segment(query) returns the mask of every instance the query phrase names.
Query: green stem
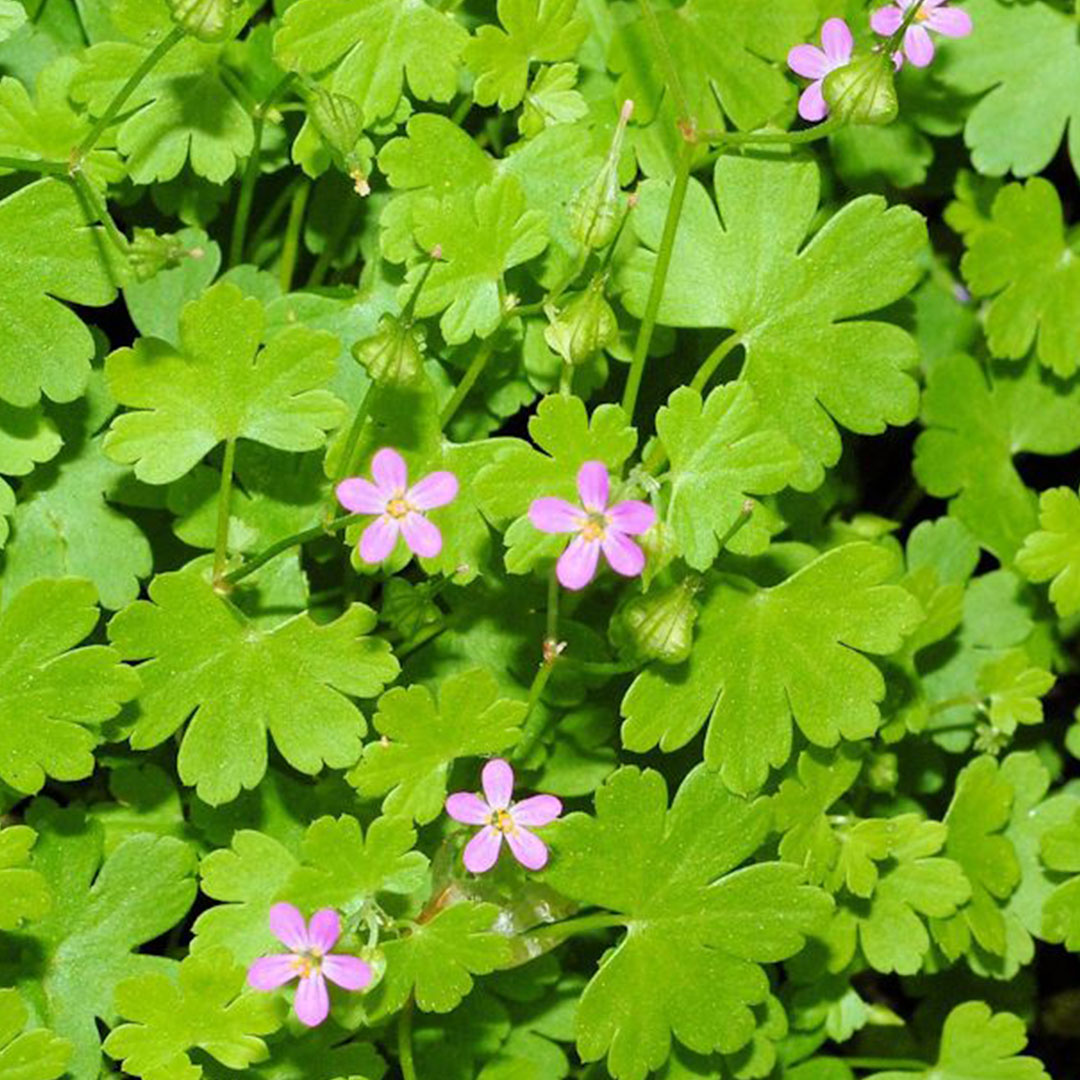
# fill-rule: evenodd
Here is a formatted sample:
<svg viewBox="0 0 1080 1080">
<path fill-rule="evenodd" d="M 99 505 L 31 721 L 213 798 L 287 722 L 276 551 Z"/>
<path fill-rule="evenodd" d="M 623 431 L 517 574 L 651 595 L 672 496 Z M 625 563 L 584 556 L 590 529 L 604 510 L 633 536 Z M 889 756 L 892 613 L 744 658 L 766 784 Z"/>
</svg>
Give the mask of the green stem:
<svg viewBox="0 0 1080 1080">
<path fill-rule="evenodd" d="M 528 932 L 528 937 L 545 939 L 553 937 L 562 940 L 568 937 L 607 928 L 624 926 L 628 923 L 624 916 L 604 913 L 577 917 L 560 922 L 546 925 Z"/>
<path fill-rule="evenodd" d="M 448 630 L 454 623 L 454 617 L 452 616 L 424 629 L 395 650 L 395 654 L 399 661 L 415 652 Z"/>
<path fill-rule="evenodd" d="M 549 577 L 546 615 L 545 656 L 558 646 L 558 637 L 559 584 L 556 571 L 553 566 Z"/>
<path fill-rule="evenodd" d="M 276 195 L 266 212 L 260 220 L 248 247 L 253 256 L 276 228 L 292 198 L 295 191 L 304 181 L 299 177 L 291 182 L 286 184 Z"/>
<path fill-rule="evenodd" d="M 665 79 L 675 100 L 677 119 L 683 121 L 691 121 L 691 114 L 687 97 L 683 88 L 678 68 L 671 53 L 650 0 L 640 0 L 643 16 L 656 50 L 659 55 L 664 72 Z"/>
<path fill-rule="evenodd" d="M 744 503 L 738 516 L 720 540 L 719 545 L 719 552 L 724 551 L 730 542 L 751 520 L 754 510 L 754 505 L 752 500 L 747 499 Z"/>
<path fill-rule="evenodd" d="M 703 130 L 696 133 L 697 141 L 723 145 L 766 145 L 770 144 L 795 145 L 810 143 L 828 137 L 845 126 L 845 121 L 838 116 L 834 116 L 814 127 L 794 132 L 734 132 L 722 130 Z"/>
<path fill-rule="evenodd" d="M 369 415 L 375 383 L 370 381 L 359 404 L 351 426 L 347 436 L 338 467 L 335 471 L 334 486 L 351 474 L 355 452 L 364 425 Z"/>
<path fill-rule="evenodd" d="M 20 172 L 32 172 L 45 175 L 68 176 L 68 166 L 59 163 L 5 156 L 0 156 L 0 169 L 8 169 Z"/>
<path fill-rule="evenodd" d="M 849 1068 L 878 1070 L 882 1069 L 906 1071 L 927 1071 L 930 1067 L 928 1063 L 914 1059 L 900 1059 L 869 1057 L 844 1057 L 836 1059 L 844 1062 Z"/>
<path fill-rule="evenodd" d="M 284 293 L 288 293 L 291 288 L 293 276 L 299 252 L 302 227 L 307 203 L 311 189 L 311 181 L 306 181 L 297 188 L 292 197 L 279 268 L 279 282 Z"/>
<path fill-rule="evenodd" d="M 440 420 L 441 429 L 445 429 L 460 407 L 485 368 L 494 350 L 493 337 L 489 337 L 477 352 L 451 398 L 441 413 Z"/>
<path fill-rule="evenodd" d="M 952 697 L 932 704 L 929 709 L 930 715 L 935 715 L 959 706 L 977 706 L 984 700 L 982 696 L 970 694 Z M 929 732 L 936 735 L 941 729 Z"/>
<path fill-rule="evenodd" d="M 530 688 L 526 714 L 523 722 L 522 736 L 512 755 L 513 759 L 520 762 L 527 759 L 540 740 L 547 723 L 547 715 L 542 712 L 537 712 L 536 707 L 555 665 L 555 659 L 542 661 Z"/>
<path fill-rule="evenodd" d="M 71 174 L 71 178 L 76 187 L 79 197 L 85 205 L 88 215 L 101 222 L 110 240 L 121 256 L 126 260 L 129 254 L 129 242 L 116 225 L 108 211 L 106 206 L 80 169 L 76 169 Z"/>
<path fill-rule="evenodd" d="M 709 380 L 723 361 L 735 347 L 742 343 L 739 334 L 732 333 L 715 347 L 700 367 L 690 384 L 691 389 L 701 392 Z"/>
<path fill-rule="evenodd" d="M 563 656 L 560 661 L 568 667 L 584 674 L 607 675 L 620 675 L 638 671 L 642 665 L 636 662 L 603 662 L 583 661 Z"/>
<path fill-rule="evenodd" d="M 399 1060 L 403 1080 L 418 1080 L 413 1054 L 412 1035 L 412 1028 L 414 1000 L 411 994 L 399 1015 L 397 1036 Z"/>
<path fill-rule="evenodd" d="M 574 373 L 574 367 L 570 364 L 564 362 L 561 367 L 559 385 L 559 393 L 564 396 L 571 396 Z"/>
<path fill-rule="evenodd" d="M 185 30 L 175 25 L 170 31 L 145 58 L 111 100 L 103 113 L 77 147 L 74 155 L 77 161 L 83 159 L 90 153 L 105 130 L 117 116 L 130 96 L 143 80 L 165 55 L 185 37 Z"/>
<path fill-rule="evenodd" d="M 680 218 L 689 182 L 693 144 L 684 143 L 681 150 L 664 226 L 644 315 L 637 337 L 634 354 L 621 406 L 632 424 L 645 364 L 660 305 L 673 252 Z"/>
<path fill-rule="evenodd" d="M 354 514 L 343 515 L 324 525 L 317 525 L 277 541 L 253 557 L 242 566 L 223 576 L 222 580 L 229 585 L 234 585 L 248 576 L 278 555 L 291 548 L 325 536 L 334 534 L 370 515 Z"/>
<path fill-rule="evenodd" d="M 213 578 L 216 583 L 221 581 L 228 554 L 228 536 L 230 516 L 230 506 L 236 447 L 236 439 L 226 439 L 217 507 L 217 521 L 215 541 Z"/>
</svg>

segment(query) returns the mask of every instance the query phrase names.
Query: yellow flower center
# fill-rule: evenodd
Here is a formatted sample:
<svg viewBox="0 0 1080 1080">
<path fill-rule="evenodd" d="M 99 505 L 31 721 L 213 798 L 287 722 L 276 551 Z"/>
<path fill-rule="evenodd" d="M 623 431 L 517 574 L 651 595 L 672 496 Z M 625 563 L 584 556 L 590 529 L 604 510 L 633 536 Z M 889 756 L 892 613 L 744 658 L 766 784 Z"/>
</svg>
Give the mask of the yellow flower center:
<svg viewBox="0 0 1080 1080">
<path fill-rule="evenodd" d="M 602 540 L 605 535 L 608 523 L 607 515 L 601 513 L 593 512 L 588 514 L 584 521 L 581 531 L 582 538 L 588 541 Z"/>
<path fill-rule="evenodd" d="M 308 978 L 319 971 L 321 956 L 318 950 L 311 950 L 304 953 L 295 955 L 292 962 L 294 969 L 301 979 Z"/>
<path fill-rule="evenodd" d="M 410 512 L 411 508 L 407 502 L 402 498 L 398 497 L 388 501 L 386 508 L 387 514 L 396 519 L 404 518 Z"/>
<path fill-rule="evenodd" d="M 512 833 L 515 829 L 513 818 L 507 810 L 496 810 L 492 815 L 490 821 L 491 826 L 500 832 L 507 834 Z"/>
<path fill-rule="evenodd" d="M 927 20 L 931 13 L 923 6 L 918 9 L 915 15 L 915 22 L 921 22 Z"/>
</svg>

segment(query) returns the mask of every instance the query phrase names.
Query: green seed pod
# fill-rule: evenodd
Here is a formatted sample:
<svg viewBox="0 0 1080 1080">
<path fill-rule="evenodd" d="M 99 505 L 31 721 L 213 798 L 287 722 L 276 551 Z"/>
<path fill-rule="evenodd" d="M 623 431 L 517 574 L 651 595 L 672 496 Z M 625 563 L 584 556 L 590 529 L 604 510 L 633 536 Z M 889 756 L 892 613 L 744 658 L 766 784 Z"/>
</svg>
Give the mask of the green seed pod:
<svg viewBox="0 0 1080 1080">
<path fill-rule="evenodd" d="M 200 256 L 202 251 L 188 251 L 177 237 L 171 234 L 158 235 L 150 228 L 136 228 L 128 252 L 129 262 L 138 281 L 145 281 L 153 277 L 162 270 L 175 268 L 187 255 Z"/>
<path fill-rule="evenodd" d="M 898 104 L 894 81 L 894 67 L 892 59 L 879 51 L 854 57 L 850 63 L 829 73 L 824 80 L 822 91 L 832 115 L 853 125 L 885 125 L 892 122 L 898 114 Z"/>
<path fill-rule="evenodd" d="M 348 174 L 357 163 L 356 148 L 363 136 L 364 118 L 360 105 L 351 98 L 341 94 L 330 92 L 315 84 L 312 88 L 308 102 L 310 118 L 330 151 L 337 165 Z"/>
<path fill-rule="evenodd" d="M 579 188 L 571 200 L 569 207 L 571 235 L 577 242 L 590 249 L 599 249 L 608 245 L 616 236 L 623 211 L 623 206 L 618 178 L 618 166 L 627 123 L 633 110 L 633 101 L 627 100 L 624 104 L 607 158 L 595 178 Z"/>
<path fill-rule="evenodd" d="M 614 344 L 618 337 L 618 326 L 615 314 L 604 295 L 606 276 L 601 274 L 595 277 L 584 291 L 573 296 L 560 312 L 549 306 L 546 310 L 550 321 L 544 332 L 545 339 L 550 348 L 571 365 L 585 364 L 598 352 Z"/>
<path fill-rule="evenodd" d="M 609 635 L 619 652 L 629 660 L 657 661 L 673 665 L 681 663 L 689 656 L 693 641 L 693 630 L 698 614 L 695 597 L 701 586 L 701 578 L 691 575 L 678 584 L 655 590 L 643 595 L 633 595 L 616 610 L 609 628 Z"/>
<path fill-rule="evenodd" d="M 228 37 L 232 28 L 233 13 L 240 7 L 241 0 L 167 0 L 173 20 L 188 34 L 204 42 L 218 42 Z"/>
<path fill-rule="evenodd" d="M 356 343 L 352 350 L 355 359 L 364 366 L 373 380 L 380 385 L 400 387 L 414 385 L 423 378 L 423 358 L 425 339 L 422 328 L 391 314 L 385 314 L 382 319 L 379 327 L 373 335 Z"/>
</svg>

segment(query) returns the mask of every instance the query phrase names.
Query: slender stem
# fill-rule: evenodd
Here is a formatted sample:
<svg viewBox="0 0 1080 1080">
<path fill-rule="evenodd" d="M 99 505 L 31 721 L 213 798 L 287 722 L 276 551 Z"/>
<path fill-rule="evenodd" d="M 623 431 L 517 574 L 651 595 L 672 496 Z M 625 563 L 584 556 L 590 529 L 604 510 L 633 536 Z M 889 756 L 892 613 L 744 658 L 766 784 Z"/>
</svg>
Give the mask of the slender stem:
<svg viewBox="0 0 1080 1080">
<path fill-rule="evenodd" d="M 604 913 L 581 916 L 537 928 L 528 932 L 528 936 L 535 938 L 556 938 L 560 940 L 575 935 L 591 932 L 595 930 L 627 925 L 627 919 L 623 916 Z"/>
<path fill-rule="evenodd" d="M 142 81 L 166 54 L 185 37 L 185 32 L 180 26 L 174 26 L 166 36 L 154 47 L 111 100 L 103 113 L 77 147 L 74 155 L 77 160 L 83 159 L 94 147 L 105 130 L 117 116 L 130 96 Z"/>
<path fill-rule="evenodd" d="M 370 381 L 359 404 L 347 437 L 338 466 L 335 472 L 335 486 L 351 473 L 353 460 L 362 430 L 370 412 L 375 382 Z"/>
<path fill-rule="evenodd" d="M 568 657 L 563 657 L 560 662 L 572 669 L 586 674 L 605 675 L 619 675 L 638 671 L 642 665 L 637 662 L 603 662 L 583 661 Z"/>
<path fill-rule="evenodd" d="M 934 715 L 961 706 L 977 706 L 983 700 L 982 696 L 974 694 L 966 694 L 945 699 L 931 705 L 929 709 L 930 714 Z M 936 734 L 942 729 L 937 729 L 929 733 Z"/>
<path fill-rule="evenodd" d="M 339 517 L 324 525 L 317 525 L 277 541 L 253 557 L 242 566 L 223 576 L 222 580 L 229 585 L 234 585 L 256 571 L 260 567 L 288 549 L 322 537 L 336 533 L 365 517 L 360 514 L 348 514 Z"/>
<path fill-rule="evenodd" d="M 394 651 L 399 661 L 418 650 L 448 630 L 453 624 L 452 617 L 425 628 Z"/>
<path fill-rule="evenodd" d="M 101 222 L 110 240 L 121 256 L 126 259 L 129 254 L 129 242 L 116 225 L 108 211 L 106 206 L 81 170 L 76 168 L 71 174 L 71 178 L 76 187 L 79 198 L 83 201 L 90 216 Z"/>
<path fill-rule="evenodd" d="M 230 516 L 230 505 L 236 446 L 236 440 L 231 438 L 226 440 L 217 507 L 217 521 L 215 541 L 213 578 L 215 582 L 221 581 L 228 554 L 228 536 Z"/>
<path fill-rule="evenodd" d="M 545 656 L 558 647 L 558 638 L 559 583 L 556 571 L 553 566 L 549 577 L 546 616 Z"/>
<path fill-rule="evenodd" d="M 838 116 L 834 116 L 814 127 L 793 132 L 736 132 L 705 129 L 695 133 L 697 141 L 723 145 L 766 145 L 770 144 L 797 145 L 817 141 L 828 137 L 845 126 L 845 121 Z"/>
<path fill-rule="evenodd" d="M 645 364 L 660 305 L 673 252 L 680 218 L 689 182 L 693 144 L 684 143 L 681 150 L 673 188 L 671 194 L 644 315 L 637 337 L 634 354 L 621 406 L 632 424 Z"/>
<path fill-rule="evenodd" d="M 719 547 L 720 552 L 724 551 L 730 542 L 751 520 L 754 510 L 754 502 L 748 498 L 744 503 L 738 516 L 720 540 Z"/>
<path fill-rule="evenodd" d="M 485 368 L 494 350 L 493 337 L 489 337 L 477 352 L 453 394 L 450 400 L 444 408 L 440 417 L 440 426 L 444 430 L 460 407 Z"/>
<path fill-rule="evenodd" d="M 554 660 L 541 663 L 530 688 L 527 709 L 523 723 L 522 736 L 512 756 L 515 761 L 522 761 L 527 759 L 539 741 L 546 727 L 547 717 L 545 713 L 536 709 L 543 691 L 555 665 Z"/>
<path fill-rule="evenodd" d="M 253 254 L 258 251 L 260 247 L 277 225 L 290 202 L 296 189 L 305 181 L 298 177 L 281 188 L 261 219 L 248 246 Z"/>
<path fill-rule="evenodd" d="M 930 1067 L 928 1063 L 914 1059 L 905 1059 L 866 1057 L 842 1057 L 837 1059 L 843 1062 L 851 1068 L 860 1069 L 885 1069 L 905 1071 L 927 1071 Z"/>
<path fill-rule="evenodd" d="M 27 159 L 16 157 L 0 156 L 0 169 L 8 169 L 21 172 L 32 172 L 47 175 L 53 175 L 64 176 L 68 175 L 68 169 L 66 165 L 54 162 L 41 161 L 36 159 Z"/>
<path fill-rule="evenodd" d="M 561 367 L 559 385 L 559 393 L 564 396 L 569 396 L 572 392 L 574 369 L 573 365 L 564 362 Z"/>
<path fill-rule="evenodd" d="M 709 380 L 723 361 L 734 348 L 742 343 L 740 336 L 736 333 L 732 333 L 715 347 L 700 367 L 689 386 L 700 393 Z"/>
<path fill-rule="evenodd" d="M 678 67 L 675 63 L 650 0 L 640 0 L 643 16 L 664 70 L 664 77 L 675 100 L 678 121 L 691 121 L 691 112 L 686 94 L 683 87 Z"/>
<path fill-rule="evenodd" d="M 311 189 L 311 181 L 305 181 L 293 193 L 279 267 L 279 282 L 283 292 L 289 293 L 299 251 L 302 227 L 307 203 Z"/>
<path fill-rule="evenodd" d="M 398 1041 L 399 1064 L 401 1069 L 403 1080 L 419 1080 L 414 1061 L 412 1039 L 412 1028 L 414 1000 L 411 994 L 399 1015 L 397 1033 Z"/>
</svg>

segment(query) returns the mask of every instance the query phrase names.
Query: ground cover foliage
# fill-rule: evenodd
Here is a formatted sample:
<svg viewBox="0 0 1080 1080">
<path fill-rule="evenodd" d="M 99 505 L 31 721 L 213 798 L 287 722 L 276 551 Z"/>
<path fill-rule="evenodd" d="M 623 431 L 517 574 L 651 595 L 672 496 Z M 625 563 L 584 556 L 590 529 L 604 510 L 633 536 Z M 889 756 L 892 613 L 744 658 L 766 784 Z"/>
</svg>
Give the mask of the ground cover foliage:
<svg viewBox="0 0 1080 1080">
<path fill-rule="evenodd" d="M 145 0 L 0 0 L 0 1059 L 0 1080 L 602 1080 L 1066 1080 L 1080 1076 L 1080 201 L 1080 8 L 1066 0 Z"/>
</svg>

